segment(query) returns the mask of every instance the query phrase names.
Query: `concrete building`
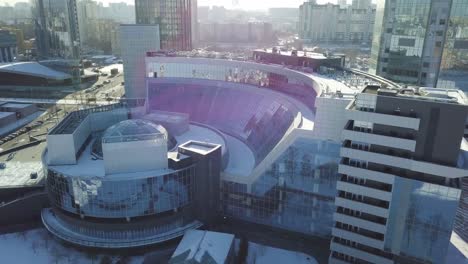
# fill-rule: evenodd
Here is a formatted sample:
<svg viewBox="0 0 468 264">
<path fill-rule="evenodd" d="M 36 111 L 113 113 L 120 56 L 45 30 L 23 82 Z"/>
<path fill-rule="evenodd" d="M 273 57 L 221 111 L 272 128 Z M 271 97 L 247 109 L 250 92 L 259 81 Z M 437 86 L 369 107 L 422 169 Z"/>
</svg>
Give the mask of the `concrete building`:
<svg viewBox="0 0 468 264">
<path fill-rule="evenodd" d="M 146 90 L 144 78 L 146 77 L 144 69 L 145 67 L 145 60 L 146 52 L 160 50 L 160 36 L 159 25 L 120 25 L 120 44 L 122 59 L 124 64 L 125 94 L 127 98 L 146 98 Z"/>
<path fill-rule="evenodd" d="M 377 74 L 392 80 L 404 83 L 430 87 L 453 88 L 467 90 L 468 82 L 465 77 L 468 69 L 467 28 L 468 14 L 459 11 L 468 9 L 468 2 L 452 0 L 444 1 L 431 0 L 420 2 L 394 1 L 378 1 L 376 20 L 370 65 L 371 73 Z"/>
<path fill-rule="evenodd" d="M 58 2 L 50 0 L 33 0 L 33 19 L 35 27 L 37 51 L 40 58 L 59 58 L 75 60 L 80 59 L 80 38 L 78 18 L 76 0 L 67 0 Z"/>
<path fill-rule="evenodd" d="M 7 30 L 4 30 L 0 29 L 0 63 L 13 62 L 15 59 L 17 55 L 18 49 L 17 44 L 17 40 L 16 35 Z"/>
<path fill-rule="evenodd" d="M 192 25 L 194 22 L 192 18 L 192 7 L 191 0 L 136 0 L 135 3 L 136 23 L 142 25 L 159 25 L 160 35 L 160 47 L 164 50 L 192 50 Z"/>
<path fill-rule="evenodd" d="M 375 17 L 375 9 L 370 5 L 365 5 L 361 3 L 343 7 L 339 5 L 329 3 L 327 4 L 317 4 L 315 0 L 303 3 L 300 7 L 299 24 L 299 37 L 305 41 L 317 43 L 323 42 L 340 43 L 370 44 L 372 39 Z"/>
<path fill-rule="evenodd" d="M 460 151 L 460 142 L 464 142 L 463 136 L 464 124 L 468 111 L 464 92 L 428 88 L 395 90 L 369 86 L 346 108 L 345 116 L 349 119 L 342 134 L 343 143 L 340 152 L 341 161 L 338 170 L 340 177 L 337 184 L 338 195 L 335 199 L 334 225 L 332 231 L 331 255 L 329 263 L 421 263 L 445 263 L 446 254 L 460 197 L 461 181 L 467 175 L 467 171 L 459 167 Z"/>
</svg>

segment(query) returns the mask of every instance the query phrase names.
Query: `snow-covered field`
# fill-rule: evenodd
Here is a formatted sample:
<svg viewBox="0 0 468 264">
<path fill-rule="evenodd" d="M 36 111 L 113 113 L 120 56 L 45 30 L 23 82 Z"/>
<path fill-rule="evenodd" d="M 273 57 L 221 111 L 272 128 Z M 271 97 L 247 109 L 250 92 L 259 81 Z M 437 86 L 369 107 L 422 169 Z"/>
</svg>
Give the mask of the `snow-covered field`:
<svg viewBox="0 0 468 264">
<path fill-rule="evenodd" d="M 318 264 L 318 262 L 312 257 L 308 255 L 298 252 L 285 250 L 277 248 L 274 248 L 250 242 L 249 243 L 249 247 L 247 259 L 247 264 L 262 264 L 283 263 L 306 264 Z"/>
<path fill-rule="evenodd" d="M 41 228 L 28 231 L 16 233 L 0 235 L 0 263 L 31 264 L 29 263 L 40 264 L 87 264 L 108 263 L 101 260 L 105 257 L 111 260 L 111 263 L 116 263 L 139 264 L 143 263 L 144 256 L 129 257 L 123 262 L 118 261 L 121 257 L 116 255 L 112 256 L 100 254 L 93 254 L 78 250 L 72 247 L 66 246 L 55 240 L 45 229 Z M 249 242 L 249 253 L 247 257 L 247 264 L 266 264 L 283 263 L 306 264 L 318 264 L 318 262 L 311 256 L 298 252 L 269 247 Z M 239 240 L 235 240 L 238 247 Z"/>
<path fill-rule="evenodd" d="M 51 264 L 55 263 L 60 264 L 76 264 L 99 263 L 105 255 L 94 254 L 90 254 L 76 250 L 76 249 L 64 246 L 52 237 L 46 230 L 41 228 L 19 233 L 0 235 L 0 263 L 31 264 L 29 263 L 40 264 Z M 139 264 L 143 263 L 143 257 L 130 257 L 126 263 L 133 264 Z M 112 263 L 117 263 L 119 256 L 107 256 L 112 258 Z"/>
</svg>

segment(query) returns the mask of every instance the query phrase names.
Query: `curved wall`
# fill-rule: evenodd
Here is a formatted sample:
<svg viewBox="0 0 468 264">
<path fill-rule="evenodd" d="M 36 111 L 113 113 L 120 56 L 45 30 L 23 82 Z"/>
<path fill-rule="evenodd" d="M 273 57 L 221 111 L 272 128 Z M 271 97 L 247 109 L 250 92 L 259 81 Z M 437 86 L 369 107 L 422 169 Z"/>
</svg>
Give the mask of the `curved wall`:
<svg viewBox="0 0 468 264">
<path fill-rule="evenodd" d="M 260 162 L 282 138 L 300 111 L 298 107 L 286 97 L 247 84 L 235 83 L 228 83 L 221 81 L 181 78 L 159 78 L 148 80 L 148 100 L 149 110 L 159 110 L 189 114 L 191 121 L 207 124 L 237 138 L 247 144 L 253 151 L 256 161 Z"/>
<path fill-rule="evenodd" d="M 105 218 L 119 218 L 136 217 L 154 215 L 177 209 L 189 205 L 193 199 L 194 168 L 190 167 L 163 175 L 158 175 L 142 178 L 135 178 L 129 177 L 122 179 L 83 177 L 72 177 L 61 174 L 48 167 L 47 187 L 52 205 L 71 213 L 88 217 Z"/>
<path fill-rule="evenodd" d="M 278 91 L 293 97 L 302 102 L 312 110 L 315 106 L 315 99 L 321 92 L 321 86 L 314 80 L 312 75 L 292 70 L 283 66 L 263 64 L 259 63 L 238 61 L 200 58 L 162 57 L 150 58 L 145 59 L 147 63 L 146 70 L 148 78 L 166 78 L 170 77 L 200 79 L 215 80 L 228 82 L 243 83 L 249 84 Z"/>
</svg>

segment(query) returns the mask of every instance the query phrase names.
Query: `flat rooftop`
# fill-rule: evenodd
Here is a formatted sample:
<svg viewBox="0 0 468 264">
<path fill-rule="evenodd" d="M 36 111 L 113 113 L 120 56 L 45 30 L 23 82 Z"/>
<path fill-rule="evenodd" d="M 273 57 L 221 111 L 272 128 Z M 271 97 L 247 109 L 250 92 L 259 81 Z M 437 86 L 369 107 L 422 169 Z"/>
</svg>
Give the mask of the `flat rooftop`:
<svg viewBox="0 0 468 264">
<path fill-rule="evenodd" d="M 298 57 L 305 57 L 315 59 L 320 59 L 324 60 L 325 59 L 330 59 L 339 58 L 342 56 L 336 56 L 332 55 L 328 56 L 328 57 L 321 53 L 312 52 L 296 51 L 294 51 L 297 52 L 297 58 Z M 296 55 L 291 54 L 294 52 L 292 50 L 283 51 L 283 50 L 278 49 L 278 52 L 276 53 L 273 52 L 273 49 L 257 49 L 256 52 L 261 52 L 279 55 L 286 56 L 296 56 Z"/>
<path fill-rule="evenodd" d="M 235 237 L 231 234 L 198 230 L 188 230 L 181 241 L 173 254 L 172 259 L 175 260 L 178 256 L 182 256 L 186 255 L 184 260 L 190 262 L 194 261 L 200 264 L 206 255 L 210 256 L 216 263 L 225 263 L 229 254 L 232 245 L 233 245 Z M 176 262 L 169 261 L 169 263 L 174 263 Z"/>
<path fill-rule="evenodd" d="M 364 93 L 375 94 L 383 96 L 393 96 L 405 98 L 409 99 L 430 101 L 444 103 L 449 103 L 465 105 L 468 104 L 468 99 L 464 92 L 460 90 L 456 89 L 433 88 L 423 87 L 411 87 L 399 89 L 384 89 L 377 86 L 368 86 L 363 91 Z"/>
<path fill-rule="evenodd" d="M 26 108 L 32 106 L 32 104 L 18 103 L 7 103 L 0 105 L 0 107 L 17 108 Z"/>
<path fill-rule="evenodd" d="M 14 115 L 16 114 L 12 112 L 0 112 L 0 119 Z"/>
<path fill-rule="evenodd" d="M 93 178 L 103 178 L 108 177 L 126 179 L 130 177 L 132 178 L 145 177 L 149 175 L 163 175 L 172 170 L 168 169 L 130 173 L 106 175 L 105 172 L 104 161 L 96 158 L 93 156 L 91 151 L 94 139 L 87 146 L 77 161 L 77 163 L 72 165 L 55 165 L 50 167 L 68 176 L 76 176 L 86 178 L 86 177 Z M 222 136 L 209 128 L 195 125 L 190 125 L 187 132 L 179 136 L 175 136 L 178 146 L 192 140 L 195 141 L 204 142 L 221 145 L 224 151 L 226 148 L 226 144 Z M 175 155 L 173 153 L 169 152 L 168 157 Z"/>
</svg>

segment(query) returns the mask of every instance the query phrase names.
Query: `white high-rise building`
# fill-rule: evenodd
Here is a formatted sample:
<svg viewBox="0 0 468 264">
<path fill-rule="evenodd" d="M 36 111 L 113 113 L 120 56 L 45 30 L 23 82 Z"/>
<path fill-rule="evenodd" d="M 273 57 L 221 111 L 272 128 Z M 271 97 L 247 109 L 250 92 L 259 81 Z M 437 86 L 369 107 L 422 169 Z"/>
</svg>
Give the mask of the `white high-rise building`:
<svg viewBox="0 0 468 264">
<path fill-rule="evenodd" d="M 145 89 L 145 60 L 146 52 L 160 50 L 160 40 L 159 25 L 144 25 L 129 24 L 120 26 L 120 35 L 121 51 L 124 67 L 125 89 L 127 98 L 130 99 L 145 98 L 146 94 Z"/>
</svg>

